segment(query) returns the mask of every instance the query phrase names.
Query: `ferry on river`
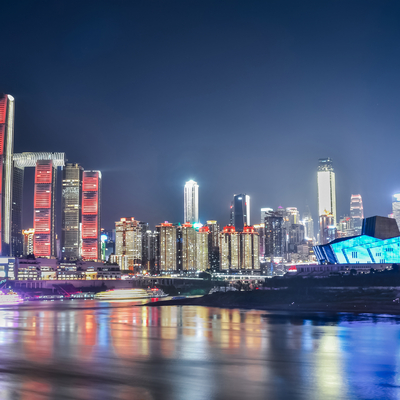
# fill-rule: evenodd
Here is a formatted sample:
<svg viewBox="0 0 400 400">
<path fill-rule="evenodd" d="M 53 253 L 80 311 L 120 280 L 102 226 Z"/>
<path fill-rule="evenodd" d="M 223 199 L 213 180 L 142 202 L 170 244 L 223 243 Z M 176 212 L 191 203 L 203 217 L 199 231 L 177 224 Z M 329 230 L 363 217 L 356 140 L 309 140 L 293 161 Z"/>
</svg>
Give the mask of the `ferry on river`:
<svg viewBox="0 0 400 400">
<path fill-rule="evenodd" d="M 0 291 L 0 306 L 9 305 L 14 305 L 23 302 L 23 299 L 16 293 L 12 291 L 10 291 L 7 293 Z"/>
<path fill-rule="evenodd" d="M 113 289 L 105 291 L 100 292 L 95 295 L 94 298 L 100 300 L 136 300 L 154 298 L 159 298 L 169 296 L 163 292 L 163 290 L 157 288 L 147 289 L 131 288 L 133 289 Z"/>
</svg>

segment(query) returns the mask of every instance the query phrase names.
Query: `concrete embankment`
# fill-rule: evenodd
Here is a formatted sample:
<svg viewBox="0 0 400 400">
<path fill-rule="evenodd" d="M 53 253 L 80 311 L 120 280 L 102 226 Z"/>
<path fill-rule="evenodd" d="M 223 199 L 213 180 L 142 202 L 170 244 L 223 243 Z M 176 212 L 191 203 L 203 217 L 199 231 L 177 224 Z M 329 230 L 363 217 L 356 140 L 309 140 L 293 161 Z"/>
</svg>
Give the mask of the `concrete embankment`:
<svg viewBox="0 0 400 400">
<path fill-rule="evenodd" d="M 388 314 L 400 315 L 399 292 L 399 287 L 383 288 L 359 288 L 340 290 L 336 289 L 330 290 L 326 288 L 320 289 L 315 288 L 304 290 L 297 290 L 291 289 L 275 291 L 261 291 L 216 293 L 196 298 L 189 298 L 178 300 L 168 300 L 147 304 L 151 306 L 189 305 L 230 308 L 254 309 L 309 312 L 342 312 L 365 313 Z"/>
</svg>

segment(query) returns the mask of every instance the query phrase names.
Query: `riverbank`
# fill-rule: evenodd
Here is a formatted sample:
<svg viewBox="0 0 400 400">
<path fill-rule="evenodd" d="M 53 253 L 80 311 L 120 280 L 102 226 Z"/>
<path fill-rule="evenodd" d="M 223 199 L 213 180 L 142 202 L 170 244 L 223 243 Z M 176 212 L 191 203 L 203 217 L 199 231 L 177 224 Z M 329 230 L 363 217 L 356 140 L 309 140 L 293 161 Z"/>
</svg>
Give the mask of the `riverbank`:
<svg viewBox="0 0 400 400">
<path fill-rule="evenodd" d="M 289 289 L 277 291 L 273 290 L 261 291 L 216 293 L 200 297 L 175 300 L 168 300 L 144 304 L 147 306 L 165 306 L 188 305 L 213 307 L 230 308 L 255 309 L 269 311 L 312 312 L 344 312 L 400 315 L 400 305 L 396 299 L 400 298 L 400 293 L 395 289 L 383 289 L 361 288 L 354 290 L 336 290 L 310 289 L 303 291 Z"/>
</svg>

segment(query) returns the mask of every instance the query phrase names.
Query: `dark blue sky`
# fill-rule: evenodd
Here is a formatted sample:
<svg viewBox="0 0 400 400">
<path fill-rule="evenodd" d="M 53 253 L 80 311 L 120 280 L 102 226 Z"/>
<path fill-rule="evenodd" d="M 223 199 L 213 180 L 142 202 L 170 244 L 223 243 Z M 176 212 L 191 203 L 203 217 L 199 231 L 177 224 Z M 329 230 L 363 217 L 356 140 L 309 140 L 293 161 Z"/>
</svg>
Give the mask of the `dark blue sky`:
<svg viewBox="0 0 400 400">
<path fill-rule="evenodd" d="M 234 193 L 246 192 L 252 199 L 252 222 L 259 222 L 259 207 L 296 206 L 302 213 L 307 203 L 316 220 L 316 168 L 319 157 L 332 157 L 336 171 L 338 215 L 348 214 L 350 194 L 362 193 L 366 215 L 387 215 L 391 208 L 391 195 L 400 189 L 400 73 L 400 1 L 188 1 L 31 1 L 5 2 L 1 7 L 0 91 L 12 94 L 16 100 L 15 151 L 65 151 L 70 162 L 79 162 L 87 169 L 100 169 L 103 173 L 103 227 L 110 228 L 121 216 L 131 216 L 153 224 L 166 220 L 177 222 L 183 220 L 183 187 L 185 180 L 196 179 L 200 186 L 200 218 L 228 223 L 230 201 Z"/>
</svg>

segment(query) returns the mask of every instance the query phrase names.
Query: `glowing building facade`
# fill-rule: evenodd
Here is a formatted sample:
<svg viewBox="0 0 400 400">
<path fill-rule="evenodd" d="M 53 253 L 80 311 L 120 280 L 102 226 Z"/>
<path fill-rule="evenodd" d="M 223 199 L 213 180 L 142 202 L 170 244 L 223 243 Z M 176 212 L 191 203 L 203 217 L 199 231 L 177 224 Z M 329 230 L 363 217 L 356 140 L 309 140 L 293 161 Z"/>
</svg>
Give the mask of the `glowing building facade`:
<svg viewBox="0 0 400 400">
<path fill-rule="evenodd" d="M 362 230 L 362 224 L 364 217 L 362 197 L 358 194 L 359 195 L 351 195 L 350 204 L 350 212 L 351 224 L 350 228 L 353 232 L 351 233 L 354 235 L 360 235 Z M 400 195 L 399 198 L 400 200 Z"/>
<path fill-rule="evenodd" d="M 115 222 L 115 257 L 119 258 L 115 261 L 119 264 L 122 270 L 134 270 L 135 268 L 141 267 L 142 261 L 142 228 L 139 221 L 137 221 L 133 218 L 122 218 L 118 221 Z"/>
<path fill-rule="evenodd" d="M 318 197 L 318 217 L 327 213 L 332 214 L 333 218 L 333 225 L 336 225 L 336 196 L 335 177 L 335 173 L 332 165 L 332 161 L 330 158 L 320 159 L 319 160 L 317 175 Z"/>
<path fill-rule="evenodd" d="M 240 269 L 249 270 L 256 270 L 260 269 L 259 239 L 259 235 L 252 226 L 245 226 L 242 233 L 240 235 Z"/>
<path fill-rule="evenodd" d="M 325 213 L 319 217 L 320 242 L 320 244 L 326 244 L 336 239 L 337 237 L 337 229 L 335 224 L 334 226 L 334 218 L 332 214 L 330 213 Z"/>
<path fill-rule="evenodd" d="M 224 271 L 239 269 L 240 261 L 240 233 L 236 232 L 235 227 L 231 226 L 225 226 L 223 230 L 220 234 L 220 270 Z"/>
<path fill-rule="evenodd" d="M 63 259 L 74 261 L 80 258 L 81 242 L 81 222 L 82 200 L 82 180 L 83 168 L 78 164 L 66 164 L 63 170 L 62 189 L 62 223 L 61 246 L 62 255 Z"/>
<path fill-rule="evenodd" d="M 34 240 L 34 229 L 32 228 L 27 230 L 22 230 L 23 240 L 23 256 L 34 254 L 34 250 L 33 246 Z"/>
<path fill-rule="evenodd" d="M 396 223 L 393 219 L 375 216 L 363 220 L 362 235 L 353 237 L 336 239 L 329 243 L 324 245 L 314 246 L 314 252 L 320 264 L 370 264 L 400 263 L 400 233 Z"/>
<path fill-rule="evenodd" d="M 193 224 L 199 222 L 198 198 L 198 193 L 199 187 L 196 181 L 191 180 L 185 183 L 184 192 L 184 222 Z"/>
<path fill-rule="evenodd" d="M 97 261 L 101 259 L 100 232 L 100 211 L 101 205 L 100 201 L 101 197 L 101 171 L 84 171 L 82 181 L 82 249 L 81 254 L 83 260 Z"/>
<path fill-rule="evenodd" d="M 243 194 L 234 195 L 233 204 L 233 225 L 235 228 L 236 232 L 242 232 L 245 225 L 250 226 L 250 196 Z"/>
<path fill-rule="evenodd" d="M 34 255 L 37 257 L 46 257 L 48 258 L 56 256 L 55 227 L 55 207 L 56 185 L 56 168 L 53 168 L 53 160 L 39 160 L 36 162 L 35 175 L 34 204 Z"/>
<path fill-rule="evenodd" d="M 208 226 L 200 227 L 199 230 L 196 234 L 196 267 L 198 271 L 204 271 L 210 268 L 209 249 L 209 242 L 210 230 Z"/>
<path fill-rule="evenodd" d="M 181 269 L 184 271 L 197 271 L 196 256 L 196 245 L 197 233 L 194 227 L 190 223 L 186 223 L 179 227 L 181 231 L 181 239 L 179 245 L 180 256 L 181 262 Z"/>
<path fill-rule="evenodd" d="M 13 154 L 13 160 L 14 164 L 13 168 L 14 174 L 12 199 L 13 207 L 12 214 L 13 218 L 12 225 L 12 253 L 14 257 L 20 255 L 21 249 L 21 243 L 23 243 L 22 228 L 22 212 L 24 169 L 28 167 L 35 168 L 34 212 L 34 220 L 33 225 L 38 227 L 34 237 L 34 254 L 38 257 L 55 257 L 57 252 L 56 245 L 55 229 L 56 223 L 55 219 L 57 168 L 65 165 L 65 153 L 37 152 L 25 152 L 21 153 Z"/>
<path fill-rule="evenodd" d="M 157 258 L 156 263 L 158 267 L 160 273 L 165 273 L 172 272 L 177 270 L 177 227 L 171 223 L 166 222 L 161 224 L 157 226 L 156 225 L 157 239 L 158 244 L 157 249 Z"/>
<path fill-rule="evenodd" d="M 14 98 L 10 95 L 0 94 L 0 254 L 3 256 L 11 256 L 11 251 L 12 195 L 13 169 L 13 155 L 14 133 L 14 111 L 15 113 Z"/>
</svg>

